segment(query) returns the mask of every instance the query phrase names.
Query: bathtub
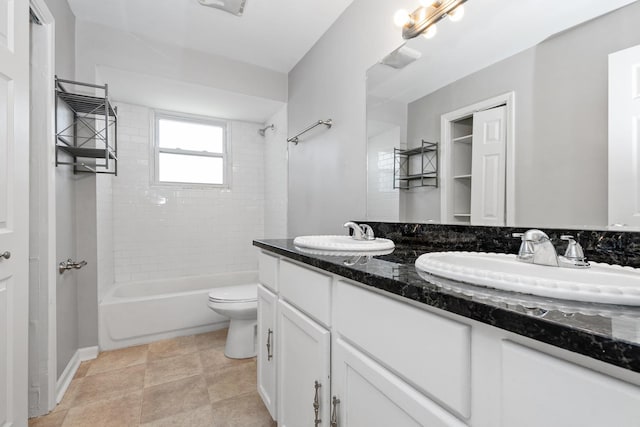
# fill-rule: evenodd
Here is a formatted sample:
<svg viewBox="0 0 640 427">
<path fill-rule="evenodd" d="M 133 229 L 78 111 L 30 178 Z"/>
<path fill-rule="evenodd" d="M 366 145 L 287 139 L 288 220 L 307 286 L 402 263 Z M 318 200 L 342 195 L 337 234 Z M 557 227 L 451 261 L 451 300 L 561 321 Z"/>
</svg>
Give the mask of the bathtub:
<svg viewBox="0 0 640 427">
<path fill-rule="evenodd" d="M 122 348 L 174 337 L 201 333 L 223 328 L 228 325 L 228 318 L 214 312 L 207 306 L 209 290 L 216 287 L 256 283 L 258 278 L 257 271 L 210 275 L 125 283 L 116 285 L 106 293 L 99 305 L 99 343 L 101 351 Z"/>
</svg>

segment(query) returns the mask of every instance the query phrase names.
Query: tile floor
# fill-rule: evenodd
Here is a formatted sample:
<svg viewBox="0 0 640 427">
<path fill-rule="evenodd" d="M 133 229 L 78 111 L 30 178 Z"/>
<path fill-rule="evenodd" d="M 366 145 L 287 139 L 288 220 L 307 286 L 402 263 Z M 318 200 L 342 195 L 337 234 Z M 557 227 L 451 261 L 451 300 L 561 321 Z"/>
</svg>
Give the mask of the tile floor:
<svg viewBox="0 0 640 427">
<path fill-rule="evenodd" d="M 60 404 L 48 415 L 30 420 L 29 427 L 109 426 L 120 427 L 128 426 L 243 427 L 273 427 L 277 424 L 272 420 L 256 391 L 256 359 L 233 360 L 225 357 L 223 353 L 227 330 L 221 330 L 204 334 L 177 338 L 129 348 L 101 353 L 97 359 L 82 363 Z"/>
</svg>

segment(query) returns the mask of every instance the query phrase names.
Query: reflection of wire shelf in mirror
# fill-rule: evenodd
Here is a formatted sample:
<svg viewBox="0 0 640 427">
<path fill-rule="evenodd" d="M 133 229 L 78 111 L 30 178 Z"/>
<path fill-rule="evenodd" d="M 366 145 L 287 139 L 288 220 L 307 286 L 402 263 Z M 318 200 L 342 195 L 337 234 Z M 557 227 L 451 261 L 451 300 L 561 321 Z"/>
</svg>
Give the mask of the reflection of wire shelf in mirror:
<svg viewBox="0 0 640 427">
<path fill-rule="evenodd" d="M 56 78 L 56 115 L 55 119 L 56 133 L 56 165 L 74 165 L 74 174 L 79 172 L 112 174 L 117 176 L 117 107 L 113 107 L 108 98 L 108 84 L 103 86 Z M 78 88 L 87 88 L 97 94 L 77 93 Z M 70 86 L 74 87 L 75 91 L 67 90 Z"/>
<path fill-rule="evenodd" d="M 409 149 L 402 149 L 394 148 L 394 189 L 408 189 L 420 187 L 438 187 L 438 142 L 429 142 L 422 140 L 420 147 Z"/>
</svg>

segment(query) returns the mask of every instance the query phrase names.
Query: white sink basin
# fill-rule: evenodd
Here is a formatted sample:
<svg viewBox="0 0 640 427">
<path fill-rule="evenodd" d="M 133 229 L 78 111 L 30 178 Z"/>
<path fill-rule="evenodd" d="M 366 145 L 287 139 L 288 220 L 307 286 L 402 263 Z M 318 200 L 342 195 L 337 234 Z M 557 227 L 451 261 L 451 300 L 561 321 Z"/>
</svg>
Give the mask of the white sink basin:
<svg viewBox="0 0 640 427">
<path fill-rule="evenodd" d="M 294 245 L 303 249 L 308 249 L 343 253 L 346 252 L 360 253 L 377 252 L 393 250 L 395 246 L 393 242 L 389 239 L 377 238 L 374 240 L 354 240 L 351 236 L 339 235 L 313 235 L 311 236 L 299 236 L 294 239 Z"/>
<path fill-rule="evenodd" d="M 640 305 L 640 269 L 591 262 L 591 269 L 575 269 L 544 266 L 525 263 L 518 261 L 515 255 L 505 254 L 465 252 L 436 252 L 421 255 L 416 261 L 416 268 L 434 275 L 475 285 L 548 297 L 587 302 L 629 305 Z"/>
</svg>

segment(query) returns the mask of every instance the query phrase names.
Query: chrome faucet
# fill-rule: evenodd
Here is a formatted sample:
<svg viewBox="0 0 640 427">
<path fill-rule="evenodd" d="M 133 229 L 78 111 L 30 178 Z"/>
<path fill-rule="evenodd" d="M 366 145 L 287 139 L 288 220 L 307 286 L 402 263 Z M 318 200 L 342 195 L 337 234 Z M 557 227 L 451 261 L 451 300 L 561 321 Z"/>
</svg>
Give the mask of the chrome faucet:
<svg viewBox="0 0 640 427">
<path fill-rule="evenodd" d="M 519 261 L 528 263 L 558 267 L 577 268 L 589 268 L 590 264 L 586 261 L 583 250 L 579 243 L 571 236 L 565 235 L 561 236 L 561 239 L 569 242 L 567 249 L 564 256 L 558 256 L 554 246 L 546 233 L 536 229 L 532 229 L 522 233 L 513 233 L 513 237 L 520 237 L 522 242 L 517 257 Z"/>
<path fill-rule="evenodd" d="M 342 226 L 346 228 L 351 228 L 353 231 L 353 239 L 358 240 L 375 240 L 374 232 L 370 226 L 366 224 L 359 225 L 354 222 L 349 221 Z"/>
</svg>

